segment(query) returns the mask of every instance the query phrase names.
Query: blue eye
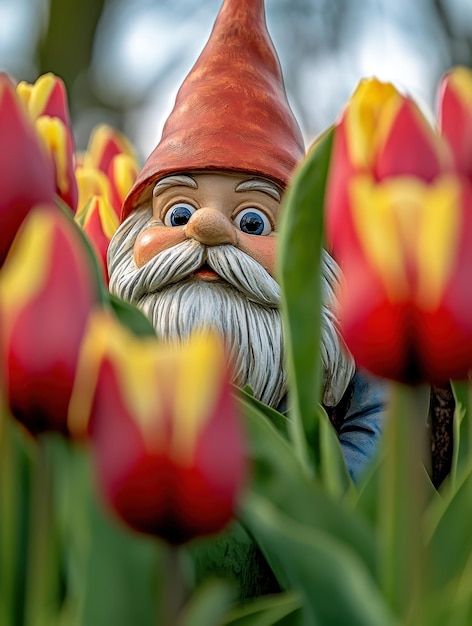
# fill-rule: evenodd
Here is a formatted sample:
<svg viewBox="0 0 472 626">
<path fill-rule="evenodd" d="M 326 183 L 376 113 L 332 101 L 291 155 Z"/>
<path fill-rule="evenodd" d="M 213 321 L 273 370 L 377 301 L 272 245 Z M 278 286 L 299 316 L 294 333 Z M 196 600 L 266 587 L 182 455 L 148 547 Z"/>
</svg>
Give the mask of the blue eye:
<svg viewBox="0 0 472 626">
<path fill-rule="evenodd" d="M 266 215 L 258 209 L 254 208 L 248 208 L 241 211 L 234 220 L 235 226 L 243 232 L 253 235 L 268 235 L 272 229 L 270 222 Z"/>
<path fill-rule="evenodd" d="M 192 205 L 185 203 L 178 203 L 169 208 L 169 209 L 166 213 L 164 219 L 164 225 L 173 227 L 186 225 L 189 220 L 191 216 L 196 210 Z"/>
</svg>

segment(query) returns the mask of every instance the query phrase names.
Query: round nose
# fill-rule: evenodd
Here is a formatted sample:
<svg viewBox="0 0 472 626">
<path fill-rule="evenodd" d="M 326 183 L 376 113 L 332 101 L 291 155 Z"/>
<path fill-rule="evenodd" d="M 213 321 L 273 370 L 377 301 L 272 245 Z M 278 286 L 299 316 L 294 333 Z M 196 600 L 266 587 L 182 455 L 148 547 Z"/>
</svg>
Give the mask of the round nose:
<svg viewBox="0 0 472 626">
<path fill-rule="evenodd" d="M 202 208 L 194 212 L 186 225 L 185 234 L 188 238 L 192 238 L 207 246 L 214 246 L 226 244 L 236 245 L 236 232 L 235 228 L 228 218 L 224 216 L 221 212 L 211 208 Z"/>
</svg>

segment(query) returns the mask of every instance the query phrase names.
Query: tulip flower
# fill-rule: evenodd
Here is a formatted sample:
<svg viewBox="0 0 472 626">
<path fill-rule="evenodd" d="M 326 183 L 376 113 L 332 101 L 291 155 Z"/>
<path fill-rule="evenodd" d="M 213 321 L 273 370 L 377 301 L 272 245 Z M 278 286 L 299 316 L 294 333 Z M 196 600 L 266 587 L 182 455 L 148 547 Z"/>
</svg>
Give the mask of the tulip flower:
<svg viewBox="0 0 472 626">
<path fill-rule="evenodd" d="M 138 165 L 136 159 L 127 154 L 119 154 L 112 159 L 107 172 L 110 185 L 109 198 L 112 206 L 119 220 L 120 217 L 122 204 L 128 193 L 133 185 L 138 173 Z"/>
<path fill-rule="evenodd" d="M 73 223 L 55 205 L 47 206 L 43 205 L 35 208 L 25 221 L 13 245 L 11 253 L 0 273 L 0 311 L 2 322 L 0 342 L 5 373 L 7 398 L 12 414 L 33 433 L 51 429 L 67 433 L 67 413 L 81 344 L 89 314 L 97 299 L 96 284 L 88 254 L 85 250 L 82 236 Z"/>
<path fill-rule="evenodd" d="M 160 343 L 156 338 L 137 338 L 110 318 L 102 315 L 94 318 L 83 350 L 80 370 L 69 417 L 70 429 L 77 434 L 87 428 L 90 433 L 100 485 L 107 501 L 115 512 L 131 527 L 138 531 L 161 537 L 171 544 L 179 544 L 198 536 L 217 532 L 232 518 L 244 473 L 244 461 L 239 417 L 230 385 L 222 346 L 218 337 L 210 333 L 194 333 L 185 345 Z"/>
<path fill-rule="evenodd" d="M 472 213 L 466 209 L 472 199 L 470 186 L 454 173 L 448 148 L 422 115 L 412 100 L 372 81 L 362 85 L 348 105 L 337 130 L 331 168 L 327 207 L 331 238 L 337 255 L 342 261 L 345 280 L 340 295 L 342 330 L 346 342 L 358 363 L 378 375 L 409 383 L 429 382 L 442 383 L 451 378 L 464 378 L 472 364 L 472 295 L 467 287 L 472 263 Z"/>
<path fill-rule="evenodd" d="M 97 169 L 81 165 L 76 168 L 75 174 L 78 186 L 78 202 L 77 217 L 83 213 L 93 196 L 99 196 L 107 199 L 110 191 L 110 186 L 106 174 Z"/>
<path fill-rule="evenodd" d="M 88 146 L 83 158 L 82 170 L 78 170 L 77 175 L 79 186 L 84 190 L 81 194 L 81 201 L 85 204 L 89 199 L 84 192 L 93 184 L 103 187 L 101 192 L 95 191 L 95 195 L 105 195 L 119 219 L 123 201 L 136 179 L 139 167 L 134 150 L 129 142 L 123 134 L 109 126 L 104 124 L 97 127 L 91 135 Z M 81 182 L 80 178 L 85 178 L 85 182 Z"/>
<path fill-rule="evenodd" d="M 6 74 L 0 72 L 0 135 L 1 139 L 0 162 L 0 186 L 1 190 L 0 203 L 0 266 L 3 264 L 11 244 L 23 220 L 34 205 L 54 201 L 54 174 L 49 160 L 31 122 L 26 115 L 23 107 L 15 92 L 15 87 Z"/>
<path fill-rule="evenodd" d="M 37 131 L 49 153 L 55 169 L 56 177 L 56 191 L 60 197 L 74 213 L 77 207 L 77 185 L 74 174 L 74 141 L 70 121 L 65 87 L 63 81 L 52 73 L 48 73 L 38 78 L 34 86 L 24 82 L 19 83 L 17 91 L 27 108 L 31 118 L 36 124 Z"/>
<path fill-rule="evenodd" d="M 99 260 L 103 271 L 103 275 L 107 285 L 108 284 L 107 253 L 109 243 L 111 238 L 118 227 L 118 219 L 114 211 L 106 199 L 102 196 L 94 195 L 81 213 L 76 215 L 76 220 L 88 237 Z"/>
<path fill-rule="evenodd" d="M 413 176 L 429 182 L 451 167 L 447 152 L 414 101 L 410 97 L 401 95 L 391 84 L 371 79 L 361 81 L 336 127 L 327 193 L 326 225 L 328 242 L 337 257 L 339 247 L 349 245 L 355 238 L 351 216 L 350 182 L 354 176 L 367 175 L 379 182 L 392 177 Z"/>
<path fill-rule="evenodd" d="M 445 74 L 440 84 L 439 91 L 438 119 L 440 132 L 446 140 L 451 148 L 455 169 L 472 183 L 472 71 L 464 67 L 457 67 Z"/>
<path fill-rule="evenodd" d="M 107 174 L 114 158 L 119 155 L 126 155 L 135 160 L 135 153 L 130 143 L 124 135 L 110 126 L 104 124 L 98 126 L 91 135 L 84 158 L 84 166 L 94 168 Z"/>
</svg>

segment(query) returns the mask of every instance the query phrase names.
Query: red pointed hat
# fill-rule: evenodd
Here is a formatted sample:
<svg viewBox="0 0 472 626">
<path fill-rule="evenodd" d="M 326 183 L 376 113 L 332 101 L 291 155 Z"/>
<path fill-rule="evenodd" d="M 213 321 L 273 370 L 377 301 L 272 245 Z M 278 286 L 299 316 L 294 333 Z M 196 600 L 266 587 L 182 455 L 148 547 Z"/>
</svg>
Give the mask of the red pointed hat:
<svg viewBox="0 0 472 626">
<path fill-rule="evenodd" d="M 285 187 L 294 168 L 304 153 L 304 144 L 301 132 L 287 101 L 280 65 L 265 23 L 264 0 L 224 0 L 208 42 L 196 63 L 184 81 L 177 95 L 174 108 L 164 126 L 161 140 L 146 162 L 123 205 L 122 220 L 133 210 L 151 198 L 151 183 L 169 174 L 186 171 L 216 170 L 253 173 L 271 179 Z"/>
</svg>

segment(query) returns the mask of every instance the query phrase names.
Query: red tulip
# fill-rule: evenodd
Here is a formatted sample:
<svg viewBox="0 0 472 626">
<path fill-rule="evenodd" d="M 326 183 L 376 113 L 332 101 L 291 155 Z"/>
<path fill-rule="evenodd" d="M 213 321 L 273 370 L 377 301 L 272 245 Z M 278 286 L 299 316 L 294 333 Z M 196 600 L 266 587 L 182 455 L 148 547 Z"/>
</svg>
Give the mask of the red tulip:
<svg viewBox="0 0 472 626">
<path fill-rule="evenodd" d="M 438 118 L 440 131 L 450 146 L 456 170 L 463 175 L 472 183 L 472 71 L 464 67 L 456 67 L 446 74 L 440 83 L 439 94 Z"/>
<path fill-rule="evenodd" d="M 82 212 L 76 216 L 76 220 L 88 237 L 99 260 L 103 271 L 104 280 L 108 285 L 107 253 L 109 242 L 119 224 L 117 216 L 107 201 L 104 197 L 95 195 L 91 199 Z"/>
<path fill-rule="evenodd" d="M 328 224 L 336 255 L 342 261 L 345 279 L 340 295 L 342 330 L 346 342 L 358 363 L 378 375 L 409 383 L 428 382 L 441 383 L 450 378 L 464 378 L 472 364 L 472 295 L 468 287 L 472 256 L 472 213 L 468 209 L 472 196 L 472 189 L 464 179 L 454 174 L 447 146 L 429 125 L 411 99 L 389 92 L 388 97 L 377 98 L 369 109 L 370 96 L 369 83 L 365 83 L 348 104 L 337 131 L 330 175 L 330 189 L 327 202 Z M 377 94 L 378 81 L 371 81 L 372 91 Z M 375 114 L 366 117 L 366 107 Z"/>
<path fill-rule="evenodd" d="M 136 338 L 108 318 L 100 317 L 92 328 L 84 349 L 81 373 L 70 415 L 71 428 L 76 432 L 82 428 L 81 423 L 90 413 L 89 426 L 99 481 L 106 499 L 115 512 L 130 526 L 138 531 L 158 536 L 173 544 L 179 544 L 197 536 L 217 532 L 232 518 L 244 475 L 243 445 L 238 413 L 232 393 L 222 347 L 217 337 L 207 333 L 194 334 L 185 345 L 164 344 L 153 338 Z M 93 379 L 95 388 L 91 397 L 88 390 Z"/>
<path fill-rule="evenodd" d="M 60 198 L 75 212 L 77 207 L 77 185 L 74 174 L 75 161 L 74 152 L 74 140 L 70 122 L 67 100 L 67 95 L 63 81 L 51 73 L 40 76 L 34 85 L 23 82 L 19 83 L 17 91 L 27 106 L 31 119 L 35 122 L 38 133 L 41 137 L 50 155 L 55 169 L 56 181 L 56 190 Z"/>
<path fill-rule="evenodd" d="M 349 102 L 336 128 L 331 163 L 327 194 L 326 223 L 328 242 L 341 262 L 339 251 L 341 246 L 344 254 L 346 246 L 356 245 L 350 206 L 352 202 L 350 181 L 355 177 L 365 175 L 377 183 L 396 177 L 414 177 L 429 183 L 451 167 L 445 148 L 412 99 L 402 95 L 390 84 L 371 79 L 362 81 Z"/>
<path fill-rule="evenodd" d="M 12 414 L 33 433 L 51 429 L 67 432 L 67 413 L 81 344 L 89 314 L 96 301 L 95 279 L 82 239 L 73 223 L 53 205 L 36 207 L 25 221 L 14 243 L 11 254 L 0 273 L 0 310 L 2 317 L 1 339 L 8 401 Z"/>
<path fill-rule="evenodd" d="M 54 176 L 50 161 L 42 145 L 15 92 L 14 86 L 5 73 L 0 73 L 0 135 L 1 139 L 0 162 L 0 186 L 1 190 L 0 201 L 0 266 L 3 264 L 11 244 L 23 220 L 33 206 L 39 203 L 50 202 L 54 199 Z"/>
<path fill-rule="evenodd" d="M 138 173 L 138 164 L 136 159 L 127 154 L 119 154 L 114 157 L 111 162 L 107 171 L 110 187 L 109 196 L 110 202 L 119 220 L 121 213 L 121 209 L 123 202 L 134 183 Z"/>
<path fill-rule="evenodd" d="M 84 160 L 84 166 L 97 169 L 107 174 L 114 158 L 119 155 L 128 155 L 131 159 L 135 160 L 135 152 L 128 140 L 123 134 L 110 126 L 104 124 L 97 127 L 93 132 L 90 138 Z"/>
</svg>

